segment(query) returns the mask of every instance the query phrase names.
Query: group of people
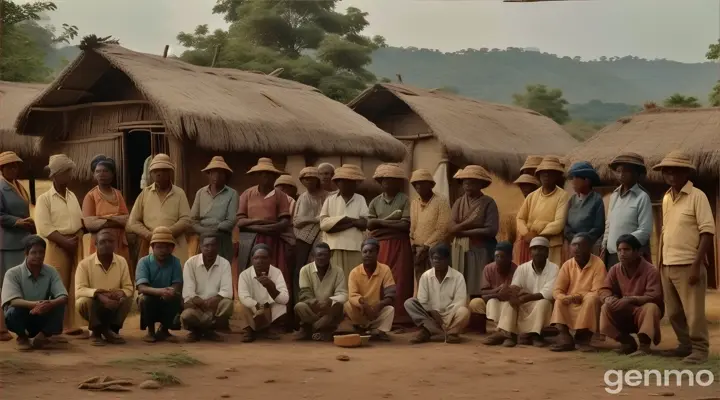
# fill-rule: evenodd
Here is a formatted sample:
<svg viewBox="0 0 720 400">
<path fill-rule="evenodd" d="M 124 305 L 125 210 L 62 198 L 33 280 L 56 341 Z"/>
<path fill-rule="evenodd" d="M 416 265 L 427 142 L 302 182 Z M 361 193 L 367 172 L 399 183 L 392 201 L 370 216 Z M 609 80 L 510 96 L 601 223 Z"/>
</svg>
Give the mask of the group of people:
<svg viewBox="0 0 720 400">
<path fill-rule="evenodd" d="M 707 359 L 707 328 L 704 317 L 705 258 L 712 245 L 714 222 L 706 196 L 688 180 L 694 167 L 685 155 L 672 153 L 658 166 L 670 187 L 663 201 L 662 265 L 658 270 L 640 256 L 647 256 L 652 225 L 650 197 L 638 183 L 645 172 L 644 160 L 636 154 L 621 154 L 611 164 L 621 184 L 613 193 L 607 217 L 601 196 L 592 189 L 600 182 L 596 170 L 587 162 L 573 164 L 568 173 L 575 194 L 564 191 L 565 167 L 557 157 L 529 157 L 516 183 L 526 197 L 517 215 L 517 242 L 496 242 L 500 218 L 496 202 L 482 191 L 492 183 L 491 175 L 481 166 L 469 165 L 454 174 L 464 192 L 451 206 L 447 198 L 433 191 L 435 183 L 430 170 L 416 169 L 408 180 L 418 195 L 412 199 L 405 193 L 407 175 L 397 164 L 381 164 L 373 175 L 383 192 L 368 203 L 357 188 L 367 178 L 357 165 L 305 167 L 297 177 L 306 190 L 300 196 L 293 178 L 275 167 L 271 159 L 261 158 L 248 172 L 258 184 L 239 194 L 227 184 L 233 172 L 222 157 L 214 157 L 204 170 L 210 183 L 197 192 L 191 208 L 184 191 L 172 183 L 175 167 L 167 154 L 157 154 L 147 168 L 152 179 L 129 211 L 120 192 L 114 188 L 115 162 L 99 155 L 90 163 L 97 184 L 80 203 L 68 188 L 75 163 L 63 154 L 51 156 L 48 167 L 52 188 L 38 198 L 34 218 L 30 218 L 28 194 L 17 180 L 21 160 L 12 152 L 0 153 L 0 255 L 3 264 L 2 305 L 6 314 L 0 329 L 0 340 L 11 340 L 8 330 L 17 334 L 21 348 L 40 347 L 59 332 L 83 335 L 79 320 L 87 321 L 93 344 L 123 343 L 119 333 L 133 298 L 137 297 L 146 341 L 176 340 L 170 331 L 185 327 L 190 341 L 223 339 L 217 332 L 229 331 L 234 298 L 238 298 L 243 341 L 275 337 L 296 326 L 298 339 L 328 340 L 345 322 L 352 328 L 386 341 L 392 326 L 413 323 L 420 328 L 412 342 L 422 343 L 442 334 L 447 343 L 457 343 L 473 317 L 497 322 L 498 329 L 485 343 L 514 346 L 519 340 L 543 346 L 543 329 L 552 324 L 561 332 L 553 350 L 589 349 L 593 333 L 602 333 L 619 341 L 625 353 L 647 353 L 650 342 L 659 340 L 658 324 L 665 306 L 681 345 L 672 354 L 685 356 L 688 361 Z M 130 268 L 126 232 L 134 233 L 141 241 L 138 268 Z M 90 256 L 82 258 L 82 234 L 92 232 Z M 629 334 L 639 332 L 639 347 Z"/>
</svg>

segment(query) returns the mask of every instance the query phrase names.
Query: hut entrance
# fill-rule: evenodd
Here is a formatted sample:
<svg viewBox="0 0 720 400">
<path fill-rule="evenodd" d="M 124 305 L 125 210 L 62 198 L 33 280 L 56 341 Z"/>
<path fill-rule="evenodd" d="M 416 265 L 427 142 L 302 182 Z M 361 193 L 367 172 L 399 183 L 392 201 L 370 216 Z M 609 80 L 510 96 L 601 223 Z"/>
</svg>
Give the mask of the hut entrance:
<svg viewBox="0 0 720 400">
<path fill-rule="evenodd" d="M 143 184 L 150 184 L 144 176 L 146 163 L 149 158 L 158 153 L 167 153 L 168 149 L 167 140 L 163 132 L 154 132 L 144 129 L 134 129 L 124 132 L 123 136 L 125 153 L 124 155 L 125 163 L 124 180 L 123 185 L 127 202 L 132 204 L 142 190 Z M 144 177 L 146 181 L 143 182 Z"/>
</svg>

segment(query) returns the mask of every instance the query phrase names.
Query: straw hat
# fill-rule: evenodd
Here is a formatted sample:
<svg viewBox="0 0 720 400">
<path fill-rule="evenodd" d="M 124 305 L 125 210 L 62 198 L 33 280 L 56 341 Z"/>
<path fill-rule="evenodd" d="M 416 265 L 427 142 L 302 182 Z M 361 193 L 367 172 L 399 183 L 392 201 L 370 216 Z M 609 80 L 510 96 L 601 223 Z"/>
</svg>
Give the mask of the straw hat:
<svg viewBox="0 0 720 400">
<path fill-rule="evenodd" d="M 535 169 L 541 162 L 543 158 L 542 156 L 533 155 L 529 155 L 526 159 L 523 165 L 520 170 L 522 174 L 522 172 L 528 169 Z"/>
<path fill-rule="evenodd" d="M 150 245 L 157 243 L 167 243 L 175 245 L 176 243 L 173 236 L 172 232 L 168 227 L 159 226 L 153 230 Z"/>
<path fill-rule="evenodd" d="M 205 168 L 200 171 L 205 172 L 215 169 L 222 169 L 228 171 L 229 173 L 233 173 L 233 171 L 227 164 L 222 156 L 214 156 L 209 163 Z"/>
<path fill-rule="evenodd" d="M 685 168 L 693 170 L 691 171 L 696 171 L 696 168 L 687 154 L 681 151 L 675 150 L 666 155 L 660 163 L 651 168 L 655 171 L 659 171 L 663 168 L 671 167 L 678 168 Z"/>
<path fill-rule="evenodd" d="M 540 186 L 540 182 L 533 176 L 529 174 L 522 174 L 519 178 L 514 181 L 514 184 L 530 184 L 535 186 L 538 187 Z"/>
<path fill-rule="evenodd" d="M 258 172 L 270 172 L 275 173 L 279 175 L 283 175 L 283 172 L 275 168 L 271 159 L 263 157 L 264 158 L 259 158 L 257 164 L 250 169 L 247 174 Z"/>
<path fill-rule="evenodd" d="M 283 174 L 278 177 L 275 182 L 274 185 L 276 187 L 280 185 L 288 185 L 297 188 L 297 185 L 291 175 L 287 174 Z"/>
<path fill-rule="evenodd" d="M 300 171 L 298 179 L 309 178 L 315 178 L 319 179 L 319 168 L 317 167 L 309 166 L 311 167 L 306 167 L 304 168 Z"/>
<path fill-rule="evenodd" d="M 463 169 L 459 170 L 454 176 L 454 178 L 459 180 L 468 179 L 475 179 L 483 181 L 487 183 L 488 185 L 492 183 L 492 179 L 488 171 L 481 166 L 477 165 L 468 165 Z"/>
<path fill-rule="evenodd" d="M 342 180 L 364 181 L 365 177 L 360 167 L 356 165 L 350 164 L 344 164 L 335 170 L 335 174 L 332 179 L 334 181 L 344 179 Z"/>
<path fill-rule="evenodd" d="M 151 161 L 148 170 L 150 173 L 154 170 L 163 169 L 169 169 L 174 171 L 175 167 L 170 158 L 167 154 L 162 153 L 158 153 Z"/>
<path fill-rule="evenodd" d="M 626 152 L 620 154 L 614 158 L 612 160 L 609 164 L 609 167 L 614 170 L 621 164 L 632 165 L 642 168 L 643 172 L 647 171 L 644 158 L 639 154 L 631 152 Z"/>
<path fill-rule="evenodd" d="M 19 158 L 15 152 L 11 151 L 6 151 L 1 153 L 0 154 L 0 167 L 8 164 L 15 163 L 21 163 L 23 162 L 21 158 Z"/>
<path fill-rule="evenodd" d="M 418 182 L 425 182 L 423 181 L 431 182 L 435 183 L 434 179 L 431 173 L 426 169 L 416 169 L 412 174 L 410 181 L 411 184 Z"/>
<path fill-rule="evenodd" d="M 379 180 L 385 178 L 406 179 L 405 171 L 397 164 L 386 163 L 388 164 L 382 164 L 377 167 L 375 172 L 372 179 Z"/>
<path fill-rule="evenodd" d="M 557 156 L 546 156 L 536 168 L 535 175 L 542 171 L 556 171 L 564 174 L 565 170 L 561 161 Z"/>
<path fill-rule="evenodd" d="M 49 177 L 51 178 L 57 174 L 65 171 L 74 169 L 76 166 L 75 162 L 70 159 L 67 155 L 63 154 L 58 154 L 49 156 L 49 162 L 46 167 L 49 171 Z"/>
</svg>

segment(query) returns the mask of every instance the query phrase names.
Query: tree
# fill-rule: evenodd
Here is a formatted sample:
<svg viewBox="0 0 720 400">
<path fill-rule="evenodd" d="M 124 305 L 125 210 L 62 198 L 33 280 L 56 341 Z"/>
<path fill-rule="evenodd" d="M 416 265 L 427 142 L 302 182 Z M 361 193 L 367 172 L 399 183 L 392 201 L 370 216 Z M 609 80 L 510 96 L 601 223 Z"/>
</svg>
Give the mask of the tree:
<svg viewBox="0 0 720 400">
<path fill-rule="evenodd" d="M 533 110 L 550 118 L 559 124 L 563 124 L 569 120 L 569 113 L 566 107 L 568 103 L 563 97 L 563 92 L 559 89 L 548 89 L 546 85 L 541 84 L 527 85 L 525 94 L 513 94 L 513 104 L 522 107 Z"/>
<path fill-rule="evenodd" d="M 664 107 L 673 108 L 697 108 L 701 107 L 701 105 L 696 97 L 690 96 L 685 96 L 678 93 L 675 93 L 663 101 Z"/>
<path fill-rule="evenodd" d="M 710 44 L 708 50 L 706 54 L 706 58 L 709 60 L 719 60 L 720 58 L 720 40 L 718 40 L 718 43 Z"/>
<path fill-rule="evenodd" d="M 716 107 L 720 106 L 720 82 L 719 80 L 713 88 L 710 94 L 708 99 L 710 104 L 712 107 Z"/>
<path fill-rule="evenodd" d="M 206 25 L 199 25 L 193 33 L 180 32 L 177 37 L 178 41 L 188 49 L 180 56 L 183 60 L 198 65 L 213 66 L 263 72 L 267 73 L 283 67 L 282 77 L 298 81 L 316 87 L 329 97 L 344 102 L 349 101 L 370 84 L 376 82 L 376 77 L 365 68 L 371 63 L 371 55 L 374 50 L 387 46 L 384 38 L 379 35 L 371 38 L 361 34 L 368 25 L 367 13 L 353 7 L 348 8 L 345 13 L 337 12 L 336 7 L 338 0 L 298 1 L 272 0 L 218 0 L 212 12 L 224 15 L 224 19 L 231 24 L 227 31 L 217 30 L 211 33 Z"/>
</svg>

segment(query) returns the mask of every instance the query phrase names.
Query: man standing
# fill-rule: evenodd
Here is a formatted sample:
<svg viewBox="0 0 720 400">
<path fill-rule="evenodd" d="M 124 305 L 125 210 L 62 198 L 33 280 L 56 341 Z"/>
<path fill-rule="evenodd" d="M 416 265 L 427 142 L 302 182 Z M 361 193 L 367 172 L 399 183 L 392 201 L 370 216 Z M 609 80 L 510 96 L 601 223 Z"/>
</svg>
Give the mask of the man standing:
<svg viewBox="0 0 720 400">
<path fill-rule="evenodd" d="M 514 274 L 518 267 L 512 260 L 513 256 L 513 245 L 509 242 L 498 242 L 494 255 L 495 261 L 487 265 L 483 272 L 483 285 L 480 291 L 480 296 L 471 300 L 468 307 L 472 313 L 478 315 L 482 319 L 477 323 L 481 333 L 485 333 L 486 323 L 487 319 L 497 322 L 500 316 L 501 302 L 509 301 L 511 293 L 511 285 Z"/>
<path fill-rule="evenodd" d="M 537 347 L 544 347 L 546 344 L 541 335 L 542 329 L 549 326 L 552 312 L 552 292 L 558 272 L 558 266 L 548 260 L 550 245 L 548 239 L 539 236 L 532 239 L 530 246 L 532 260 L 520 265 L 513 276 L 509 301 L 502 302 L 500 316 L 498 322 L 498 331 L 483 342 L 487 345 L 502 345 L 506 347 L 516 347 L 518 334 L 528 334 L 530 342 Z"/>
<path fill-rule="evenodd" d="M 318 167 L 319 176 L 322 188 L 324 190 L 329 193 L 337 192 L 337 189 L 334 183 L 333 178 L 335 174 L 335 168 L 332 164 L 328 163 L 321 163 Z"/>
<path fill-rule="evenodd" d="M 25 262 L 8 270 L 3 280 L 1 301 L 8 330 L 16 334 L 18 350 L 23 351 L 41 348 L 47 343 L 50 337 L 62 333 L 65 308 L 67 302 L 68 294 L 56 269 L 44 264 L 46 244 L 42 238 L 36 235 L 32 235 L 24 238 L 25 254 Z"/>
<path fill-rule="evenodd" d="M 223 341 L 222 337 L 216 333 L 216 329 L 230 331 L 229 320 L 233 312 L 233 292 L 230 263 L 224 258 L 219 256 L 220 240 L 216 233 L 204 233 L 200 238 L 201 253 L 190 258 L 185 264 L 183 270 L 183 284 L 182 295 L 184 303 L 184 309 L 181 315 L 182 326 L 190 332 L 187 337 L 187 342 L 195 342 L 203 338 L 213 341 Z"/>
<path fill-rule="evenodd" d="M 460 333 L 468 324 L 471 315 L 466 306 L 467 302 L 467 290 L 463 275 L 450 267 L 451 249 L 447 244 L 441 243 L 431 249 L 430 256 L 433 268 L 422 274 L 418 287 L 418 297 L 408 299 L 404 305 L 407 312 L 415 324 L 421 328 L 416 337 L 411 340 L 414 345 L 430 341 L 433 335 L 444 334 L 446 343 L 460 343 Z"/>
<path fill-rule="evenodd" d="M 714 219 L 710 205 L 705 193 L 694 187 L 688 178 L 697 169 L 686 154 L 674 150 L 652 169 L 661 171 L 665 182 L 671 187 L 664 196 L 662 204 L 663 226 L 661 240 L 661 277 L 668 317 L 680 343 L 677 348 L 664 353 L 671 356 L 684 357 L 684 362 L 694 364 L 705 362 L 708 358 L 709 346 L 708 326 L 705 311 L 705 299 L 707 284 L 706 264 L 708 253 L 713 250 L 713 238 L 715 234 Z"/>
<path fill-rule="evenodd" d="M 325 340 L 331 338 L 331 334 L 337 329 L 343 318 L 343 308 L 348 296 L 345 286 L 344 272 L 339 268 L 330 264 L 330 247 L 325 243 L 319 243 L 314 248 L 314 261 L 301 269 L 299 277 L 299 301 L 295 306 L 295 313 L 299 319 L 301 324 L 297 339 L 304 339 Z"/>
<path fill-rule="evenodd" d="M 664 313 L 663 292 L 660 275 L 657 268 L 643 258 L 643 251 L 641 242 L 634 236 L 629 234 L 619 236 L 616 244 L 617 252 L 621 263 L 612 267 L 608 273 L 600 293 L 600 297 L 603 304 L 600 319 L 600 332 L 620 342 L 621 346 L 618 352 L 622 354 L 628 354 L 632 356 L 649 355 L 651 343 L 659 344 L 661 338 L 660 321 Z M 639 346 L 632 337 L 632 333 L 637 333 Z"/>
<path fill-rule="evenodd" d="M 95 235 L 97 252 L 84 259 L 79 263 L 75 277 L 76 307 L 81 317 L 87 321 L 92 334 L 92 344 L 98 346 L 108 343 L 113 344 L 122 344 L 126 341 L 118 334 L 131 308 L 134 291 L 134 286 L 130 276 L 128 264 L 124 258 L 114 253 L 117 243 L 117 236 L 112 229 L 102 229 Z"/>
<path fill-rule="evenodd" d="M 153 253 L 143 258 L 138 262 L 136 273 L 136 283 L 139 294 L 138 301 L 141 314 L 141 330 L 147 329 L 147 334 L 143 340 L 150 343 L 158 341 L 174 341 L 175 337 L 170 334 L 169 329 L 181 329 L 176 319 L 182 310 L 182 267 L 178 258 L 172 255 L 175 245 L 172 231 L 165 227 L 159 227 L 154 230 L 150 245 Z M 156 333 L 156 323 L 160 323 L 160 331 Z"/>
<path fill-rule="evenodd" d="M 593 333 L 598 332 L 598 322 L 601 304 L 598 298 L 598 293 L 604 282 L 606 274 L 606 268 L 601 259 L 591 253 L 596 237 L 586 233 L 577 233 L 572 239 L 570 246 L 574 257 L 565 262 L 559 271 L 553 292 L 553 296 L 555 300 L 551 323 L 555 325 L 560 333 L 557 343 L 551 347 L 551 351 L 569 351 L 577 349 L 584 352 L 595 351 L 590 345 Z M 575 330 L 574 340 L 569 330 Z"/>
<path fill-rule="evenodd" d="M 375 239 L 368 239 L 361 245 L 363 262 L 351 271 L 348 279 L 349 293 L 349 301 L 344 305 L 345 312 L 354 326 L 363 330 L 370 330 L 370 334 L 376 339 L 386 341 L 391 340 L 387 333 L 391 330 L 394 317 L 394 310 L 393 305 L 396 294 L 396 288 L 392 273 L 388 266 L 377 261 L 379 245 Z"/>
</svg>

